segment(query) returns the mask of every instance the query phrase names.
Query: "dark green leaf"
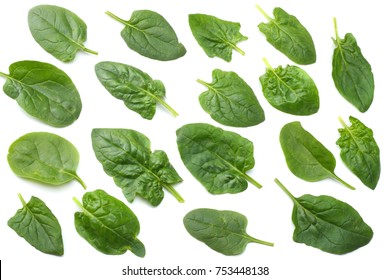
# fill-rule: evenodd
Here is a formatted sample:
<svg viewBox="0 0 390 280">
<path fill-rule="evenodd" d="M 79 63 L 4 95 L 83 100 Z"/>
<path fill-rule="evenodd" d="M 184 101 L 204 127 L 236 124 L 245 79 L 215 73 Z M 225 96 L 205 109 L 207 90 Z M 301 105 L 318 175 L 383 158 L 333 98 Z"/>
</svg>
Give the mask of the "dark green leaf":
<svg viewBox="0 0 390 280">
<path fill-rule="evenodd" d="M 208 124 L 197 123 L 199 124 L 187 124 L 177 130 L 177 143 L 180 155 L 186 167 L 199 182 L 212 194 L 237 193 L 246 190 L 248 185 L 247 181 L 260 188 L 261 185 L 245 173 L 254 167 L 255 161 L 253 157 L 253 143 L 247 139 L 233 132 L 223 130 Z"/>
<path fill-rule="evenodd" d="M 308 182 L 315 182 L 329 178 L 335 179 L 350 189 L 356 189 L 351 186 L 335 175 L 334 170 L 336 165 L 336 161 L 332 153 L 324 146 L 311 134 L 303 128 L 300 122 L 292 122 L 285 125 L 280 132 L 280 143 L 288 166 L 291 172 L 296 176 Z"/>
<path fill-rule="evenodd" d="M 267 65 L 266 73 L 260 77 L 263 93 L 268 102 L 275 108 L 283 112 L 295 115 L 312 115 L 319 111 L 319 99 L 318 90 L 312 78 L 302 69 L 296 66 L 292 66 L 288 65 L 284 68 L 281 66 L 275 69 L 270 66 L 266 59 L 263 59 Z"/>
<path fill-rule="evenodd" d="M 37 43 L 46 51 L 58 59 L 64 62 L 72 61 L 75 57 L 78 51 L 83 51 L 94 54 L 98 53 L 88 49 L 82 44 L 86 41 L 87 35 L 87 25 L 76 14 L 64 8 L 52 5 L 39 5 L 31 9 L 28 14 L 28 22 L 31 33 Z"/>
<path fill-rule="evenodd" d="M 343 128 L 339 129 L 340 137 L 337 142 L 341 150 L 340 155 L 343 161 L 352 172 L 367 186 L 372 189 L 375 189 L 379 180 L 381 170 L 380 159 L 380 150 L 373 136 L 373 131 L 357 119 L 351 116 L 349 119 L 351 123 L 351 126 L 347 126 L 344 121 L 340 118 Z"/>
<path fill-rule="evenodd" d="M 333 80 L 337 89 L 341 95 L 361 112 L 366 112 L 371 105 L 374 97 L 374 79 L 370 64 L 368 62 L 362 54 L 354 36 L 350 33 L 346 34 L 344 39 L 341 39 L 338 34 L 336 19 L 334 19 L 336 38 L 333 40 L 336 46 L 334 50 L 332 64 L 332 74 Z"/>
<path fill-rule="evenodd" d="M 29 114 L 54 127 L 64 127 L 69 125 L 78 119 L 81 111 L 82 105 L 78 91 L 70 78 L 64 72 L 53 65 L 46 63 L 35 61 L 20 61 L 10 65 L 9 70 L 10 74 L 8 75 L 0 72 L 0 75 L 7 79 L 3 89 L 8 96 L 16 100 L 21 107 Z"/>
<path fill-rule="evenodd" d="M 159 14 L 153 11 L 147 10 L 139 10 L 132 13 L 130 20 L 126 21 L 107 11 L 106 14 L 112 17 L 112 18 L 125 25 L 124 29 L 122 30 L 121 35 L 129 48 L 146 57 L 162 61 L 167 61 L 179 58 L 185 55 L 186 51 L 185 47 L 180 43 L 174 30 L 168 22 Z"/>
<path fill-rule="evenodd" d="M 145 257 L 145 248 L 143 244 L 137 237 L 140 231 L 140 224 L 135 214 L 121 201 L 109 195 L 104 190 L 97 190 L 85 193 L 82 200 L 82 204 L 74 197 L 76 204 L 84 211 L 75 213 L 75 226 L 78 233 L 97 250 L 105 254 L 114 255 L 124 254 L 129 250 L 137 256 L 141 257 Z"/>
<path fill-rule="evenodd" d="M 186 214 L 183 220 L 185 228 L 191 236 L 204 243 L 212 249 L 225 255 L 237 255 L 242 253 L 245 249 L 248 243 L 252 242 L 269 246 L 273 246 L 273 243 L 271 243 L 259 240 L 250 236 L 246 233 L 247 219 L 244 215 L 233 211 L 221 211 L 212 209 L 202 208 L 193 210 Z"/>
<path fill-rule="evenodd" d="M 198 97 L 202 107 L 206 112 L 210 114 L 213 119 L 218 122 L 225 125 L 237 127 L 247 127 L 257 125 L 265 120 L 264 112 L 257 99 L 253 91 L 247 83 L 234 72 L 225 72 L 216 68 L 212 73 L 213 80 L 210 84 L 198 79 L 198 82 L 206 86 L 209 89 Z"/>
<path fill-rule="evenodd" d="M 314 196 L 306 194 L 296 199 L 277 179 L 274 180 L 294 202 L 294 206 L 292 216 L 292 220 L 295 226 L 293 237 L 295 242 L 302 243 L 319 249 L 323 251 L 335 254 L 346 254 L 368 244 L 371 240 L 373 236 L 373 230 L 363 220 L 359 213 L 353 207 L 346 203 L 329 196 L 322 195 L 320 196 Z"/>
<path fill-rule="evenodd" d="M 306 65 L 315 63 L 316 59 L 316 52 L 313 40 L 310 34 L 304 26 L 299 21 L 295 16 L 289 14 L 282 9 L 278 7 L 273 10 L 274 19 L 269 16 L 258 6 L 258 8 L 267 19 L 269 23 L 260 23 L 258 26 L 259 30 L 265 35 L 268 42 L 294 62 L 298 64 Z"/>
<path fill-rule="evenodd" d="M 239 23 L 222 20 L 214 16 L 202 14 L 189 14 L 189 24 L 193 35 L 198 43 L 209 57 L 218 57 L 228 62 L 230 62 L 232 58 L 232 51 L 233 49 L 243 55 L 246 53 L 237 47 L 237 43 L 247 40 L 248 38 L 240 33 L 241 26 Z"/>
<path fill-rule="evenodd" d="M 76 172 L 79 161 L 79 155 L 77 149 L 67 140 L 55 134 L 43 132 L 33 132 L 25 135 L 16 140 L 10 147 L 8 153 L 8 162 L 13 172 L 17 175 L 24 178 L 30 179 L 52 185 L 61 185 L 73 180 L 77 180 L 84 188 L 87 188 Z"/>
<path fill-rule="evenodd" d="M 162 82 L 158 80 L 154 80 L 146 73 L 134 67 L 124 64 L 109 61 L 96 64 L 95 69 L 96 74 L 99 80 L 106 89 L 116 98 L 124 101 L 125 105 L 130 109 L 138 113 L 145 119 L 152 119 L 155 114 L 157 102 L 161 104 L 175 116 L 179 114 L 174 110 L 164 101 L 165 93 L 165 88 Z"/>
<path fill-rule="evenodd" d="M 14 230 L 19 236 L 23 238 L 34 247 L 38 250 L 44 253 L 60 256 L 64 254 L 63 242 L 61 230 L 61 227 L 57 219 L 52 212 L 43 201 L 33 195 L 27 204 L 19 193 L 19 198 L 23 205 L 23 208 L 19 209 L 13 217 L 8 220 L 8 226 Z"/>
<path fill-rule="evenodd" d="M 160 204 L 164 196 L 163 188 L 169 191 L 180 202 L 185 202 L 171 185 L 183 181 L 170 163 L 165 151 L 158 151 L 151 152 L 150 141 L 146 136 L 136 131 L 128 129 L 93 129 L 92 134 L 92 142 L 94 151 L 97 158 L 103 166 L 106 173 L 114 178 L 115 184 L 122 189 L 124 195 L 129 202 L 132 202 L 137 195 L 142 197 L 155 206 Z"/>
</svg>

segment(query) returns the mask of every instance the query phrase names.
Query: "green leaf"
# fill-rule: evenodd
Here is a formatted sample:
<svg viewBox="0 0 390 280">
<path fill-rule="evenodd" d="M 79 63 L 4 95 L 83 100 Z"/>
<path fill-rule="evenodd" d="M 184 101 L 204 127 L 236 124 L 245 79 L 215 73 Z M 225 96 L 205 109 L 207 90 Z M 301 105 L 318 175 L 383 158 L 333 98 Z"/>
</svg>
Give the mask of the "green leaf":
<svg viewBox="0 0 390 280">
<path fill-rule="evenodd" d="M 295 63 L 305 65 L 316 63 L 316 52 L 313 40 L 310 34 L 304 26 L 299 21 L 295 16 L 289 14 L 282 9 L 278 7 L 273 10 L 274 19 L 272 18 L 263 11 L 260 6 L 256 6 L 268 21 L 268 23 L 260 23 L 258 26 L 259 30 L 265 35 L 268 42 Z"/>
<path fill-rule="evenodd" d="M 92 134 L 92 139 L 93 149 L 97 158 L 102 165 L 107 175 L 112 176 L 116 185 L 122 189 L 124 195 L 129 202 L 133 201 L 138 194 L 152 205 L 156 206 L 160 204 L 164 196 L 163 187 L 167 190 L 180 202 L 184 202 L 183 198 L 176 192 L 172 185 L 183 181 L 171 164 L 165 152 L 157 150 L 152 153 L 150 146 L 150 140 L 144 135 L 134 130 L 126 129 L 93 129 Z"/>
<path fill-rule="evenodd" d="M 193 35 L 198 43 L 209 57 L 218 57 L 228 62 L 230 62 L 232 58 L 232 53 L 233 49 L 243 55 L 246 53 L 237 47 L 237 43 L 247 40 L 248 38 L 240 33 L 241 26 L 239 23 L 222 20 L 214 16 L 202 14 L 189 14 L 189 24 Z"/>
<path fill-rule="evenodd" d="M 288 167 L 294 175 L 308 182 L 315 182 L 329 178 L 335 179 L 350 189 L 356 189 L 337 176 L 334 172 L 336 164 L 336 161 L 332 153 L 324 146 L 311 134 L 303 128 L 300 122 L 292 122 L 287 124 L 281 129 L 280 136 L 280 142 L 286 161 Z"/>
<path fill-rule="evenodd" d="M 253 155 L 253 143 L 247 139 L 235 133 L 218 128 L 208 124 L 197 123 L 199 124 L 188 124 L 183 126 L 177 130 L 177 143 L 181 158 L 186 167 L 199 182 L 212 194 L 237 193 L 241 192 L 247 189 L 248 181 L 260 189 L 261 185 L 245 173 L 249 170 L 253 168 L 255 163 Z"/>
<path fill-rule="evenodd" d="M 373 236 L 373 230 L 363 220 L 359 213 L 353 207 L 346 203 L 327 195 L 315 196 L 306 194 L 296 199 L 276 178 L 275 181 L 294 202 L 294 206 L 292 214 L 292 218 L 295 228 L 293 235 L 294 242 L 303 243 L 326 252 L 339 255 L 348 253 L 368 244 L 371 240 Z"/>
<path fill-rule="evenodd" d="M 75 202 L 82 210 L 82 212 L 76 212 L 74 216 L 75 218 L 75 227 L 80 236 L 81 236 L 97 250 L 105 254 L 114 255 L 120 255 L 125 253 L 129 250 L 139 257 L 145 257 L 145 248 L 143 244 L 137 237 L 140 231 L 140 224 L 135 214 L 121 201 L 111 196 L 102 190 L 96 190 L 94 191 L 85 193 L 82 199 L 82 205 L 76 198 L 72 198 Z"/>
<path fill-rule="evenodd" d="M 18 176 L 51 185 L 61 185 L 76 179 L 82 185 L 85 190 L 85 184 L 77 174 L 76 171 L 79 161 L 79 155 L 77 149 L 67 140 L 55 134 L 44 132 L 33 132 L 25 135 L 13 142 L 8 151 L 8 163 L 14 173 Z"/>
<path fill-rule="evenodd" d="M 295 115 L 311 115 L 317 113 L 319 109 L 319 99 L 318 90 L 312 78 L 302 69 L 296 66 L 287 65 L 284 69 L 281 65 L 275 69 L 271 67 L 266 59 L 263 60 L 267 66 L 266 73 L 261 76 L 260 79 L 264 95 L 268 102 L 275 108 L 283 112 Z"/>
<path fill-rule="evenodd" d="M 61 227 L 57 219 L 52 212 L 43 201 L 33 195 L 28 203 L 25 202 L 22 196 L 18 194 L 19 198 L 23 205 L 23 208 L 19 209 L 13 217 L 8 220 L 8 226 L 14 230 L 17 234 L 38 250 L 44 253 L 60 256 L 64 254 L 63 240 L 62 238 Z"/>
<path fill-rule="evenodd" d="M 212 73 L 213 79 L 211 83 L 207 83 L 201 80 L 196 80 L 200 83 L 206 86 L 208 90 L 199 96 L 199 100 L 202 107 L 215 121 L 228 126 L 241 127 L 247 127 L 257 125 L 265 120 L 264 112 L 257 99 L 253 91 L 245 81 L 234 72 L 225 72 L 216 68 Z"/>
<path fill-rule="evenodd" d="M 35 61 L 20 61 L 10 65 L 9 70 L 10 74 L 8 75 L 0 72 L 0 76 L 7 79 L 3 89 L 6 94 L 13 99 L 30 115 L 54 127 L 64 127 L 69 125 L 79 118 L 82 107 L 81 99 L 77 90 L 71 79 L 67 75 L 67 74 L 53 65 L 46 63 Z"/>
<path fill-rule="evenodd" d="M 363 55 L 357 43 L 355 38 L 351 33 L 347 33 L 344 39 L 339 37 L 338 32 L 336 19 L 334 19 L 334 24 L 336 36 L 333 40 L 336 47 L 334 50 L 332 64 L 332 77 L 335 85 L 340 94 L 349 102 L 357 108 L 361 112 L 366 112 L 372 104 L 374 96 L 374 78 L 370 64 Z"/>
<path fill-rule="evenodd" d="M 361 121 L 351 116 L 349 117 L 351 124 L 349 128 L 341 118 L 340 118 L 343 128 L 339 129 L 340 137 L 336 143 L 341 148 L 340 155 L 343 161 L 350 170 L 368 187 L 372 189 L 376 187 L 380 177 L 381 168 L 380 161 L 380 150 L 374 138 L 372 130 L 364 125 Z"/>
<path fill-rule="evenodd" d="M 252 242 L 269 246 L 273 246 L 273 243 L 262 241 L 252 237 L 246 233 L 247 219 L 244 215 L 233 211 L 222 211 L 204 208 L 203 208 L 193 210 L 186 214 L 183 220 L 185 228 L 191 236 L 204 243 L 209 247 L 214 250 L 225 255 L 237 255 L 242 253 L 245 249 L 248 243 Z"/>
<path fill-rule="evenodd" d="M 107 61 L 96 64 L 95 68 L 95 72 L 99 80 L 102 84 L 114 97 L 123 101 L 128 108 L 138 113 L 145 119 L 151 119 L 154 117 L 156 109 L 156 103 L 160 103 L 162 105 L 174 116 L 178 116 L 178 113 L 173 109 L 164 101 L 165 93 L 165 88 L 162 82 L 158 80 L 154 80 L 146 73 L 136 68 L 129 65 Z"/>
<path fill-rule="evenodd" d="M 28 14 L 28 22 L 31 33 L 36 42 L 46 51 L 58 59 L 64 62 L 68 62 L 73 60 L 79 51 L 83 51 L 97 55 L 97 52 L 90 50 L 83 45 L 87 37 L 87 25 L 76 14 L 64 8 L 52 5 L 40 5 L 32 8 Z"/>
<path fill-rule="evenodd" d="M 130 20 L 126 21 L 120 18 L 108 11 L 105 13 L 117 21 L 125 25 L 125 26 L 121 33 L 123 39 L 129 48 L 146 57 L 157 60 L 164 61 L 174 60 L 183 56 L 186 54 L 186 49 L 178 40 L 177 36 L 174 30 L 164 17 L 154 11 L 146 10 L 139 10 L 132 13 Z"/>
</svg>

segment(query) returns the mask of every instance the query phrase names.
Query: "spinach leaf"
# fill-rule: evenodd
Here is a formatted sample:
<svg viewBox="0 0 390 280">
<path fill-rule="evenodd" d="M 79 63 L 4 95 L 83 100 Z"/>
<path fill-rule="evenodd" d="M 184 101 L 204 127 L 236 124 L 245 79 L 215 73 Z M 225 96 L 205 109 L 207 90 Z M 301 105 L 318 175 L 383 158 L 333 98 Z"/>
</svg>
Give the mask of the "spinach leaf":
<svg viewBox="0 0 390 280">
<path fill-rule="evenodd" d="M 184 225 L 189 234 L 199 241 L 204 242 L 207 246 L 216 251 L 225 255 L 237 255 L 242 253 L 245 249 L 248 243 L 252 242 L 269 246 L 273 246 L 275 244 L 257 239 L 247 234 L 246 230 L 248 219 L 243 215 L 237 212 L 231 211 L 221 211 L 213 209 L 201 208 L 193 210 L 186 214 L 183 220 Z"/>
<path fill-rule="evenodd" d="M 27 204 L 21 195 L 22 194 L 17 194 L 24 207 L 16 211 L 15 215 L 8 220 L 8 226 L 14 230 L 17 234 L 38 250 L 44 253 L 60 256 L 64 254 L 63 242 L 60 224 L 55 216 L 42 200 L 36 197 L 32 196 L 29 202 Z"/>
<path fill-rule="evenodd" d="M 346 203 L 327 195 L 315 196 L 306 194 L 298 198 L 294 197 L 282 184 L 279 180 L 275 179 L 275 181 L 292 200 L 294 204 L 292 215 L 292 220 L 295 227 L 293 235 L 293 240 L 298 243 L 302 243 L 319 249 L 326 252 L 340 255 L 348 253 L 368 244 L 371 240 L 373 236 L 373 232 L 370 226 L 365 223 L 359 213 L 353 207 Z"/>
<path fill-rule="evenodd" d="M 213 80 L 211 83 L 207 83 L 199 79 L 197 81 L 205 86 L 209 89 L 198 97 L 202 108 L 216 121 L 227 126 L 242 127 L 247 127 L 257 125 L 265 120 L 264 112 L 257 99 L 253 91 L 245 81 L 234 72 L 225 72 L 216 68 L 212 73 Z"/>
<path fill-rule="evenodd" d="M 334 50 L 332 64 L 332 77 L 335 85 L 340 94 L 349 102 L 357 108 L 361 112 L 366 112 L 372 104 L 374 96 L 374 78 L 370 64 L 365 58 L 362 53 L 355 38 L 351 33 L 347 33 L 343 39 L 339 37 L 336 19 L 334 17 L 334 25 L 336 38 L 332 40 L 336 46 Z"/>
<path fill-rule="evenodd" d="M 183 198 L 179 195 L 172 185 L 183 181 L 171 164 L 165 152 L 158 149 L 152 153 L 150 146 L 150 140 L 144 135 L 134 130 L 126 129 L 93 129 L 92 134 L 92 139 L 93 149 L 98 160 L 103 166 L 104 170 L 108 175 L 113 177 L 116 185 L 121 188 L 126 199 L 131 203 L 137 195 L 147 200 L 151 205 L 155 206 L 159 205 L 164 197 L 163 187 L 167 190 L 180 202 L 184 202 Z"/>
<path fill-rule="evenodd" d="M 152 119 L 155 114 L 157 102 L 164 106 L 174 117 L 178 116 L 178 113 L 165 102 L 163 98 L 165 97 L 165 88 L 162 82 L 158 80 L 154 80 L 146 73 L 136 68 L 129 65 L 107 61 L 96 64 L 95 68 L 95 72 L 99 80 L 106 89 L 116 98 L 124 101 L 125 105 L 130 109 L 138 113 L 145 119 Z"/>
<path fill-rule="evenodd" d="M 380 150 L 374 138 L 372 130 L 364 125 L 361 121 L 351 116 L 350 117 L 351 126 L 348 127 L 346 123 L 340 118 L 343 128 L 339 129 L 340 137 L 336 142 L 339 146 L 341 150 L 340 155 L 343 161 L 350 170 L 367 186 L 372 189 L 376 187 L 380 177 L 381 168 L 380 161 Z"/>
<path fill-rule="evenodd" d="M 336 161 L 332 153 L 324 146 L 311 134 L 302 127 L 301 123 L 296 121 L 287 124 L 281 129 L 280 136 L 280 143 L 289 169 L 294 175 L 308 182 L 315 182 L 329 178 L 335 179 L 347 187 L 354 190 L 355 188 L 344 181 L 335 174 L 334 171 L 336 165 Z"/>
<path fill-rule="evenodd" d="M 263 93 L 268 102 L 275 108 L 283 112 L 295 115 L 312 115 L 319 111 L 319 99 L 318 90 L 312 78 L 302 69 L 296 66 L 292 66 L 288 65 L 284 68 L 280 66 L 274 69 L 265 58 L 264 61 L 267 66 L 266 73 L 260 77 Z"/>
<path fill-rule="evenodd" d="M 154 11 L 146 10 L 133 11 L 130 20 L 127 21 L 120 18 L 108 11 L 105 13 L 117 21 L 125 25 L 125 26 L 121 33 L 123 39 L 129 48 L 146 57 L 157 60 L 164 61 L 174 60 L 183 56 L 186 54 L 186 49 L 178 40 L 177 36 L 174 30 L 164 17 Z"/>
<path fill-rule="evenodd" d="M 260 23 L 258 26 L 259 30 L 265 35 L 268 42 L 278 50 L 288 57 L 289 59 L 298 64 L 306 65 L 315 63 L 316 59 L 316 52 L 313 40 L 310 34 L 304 26 L 299 21 L 295 16 L 289 14 L 282 9 L 278 7 L 273 10 L 273 14 L 275 18 L 272 18 L 266 14 L 260 6 L 257 6 L 258 9 L 269 22 L 267 23 Z"/>
<path fill-rule="evenodd" d="M 83 20 L 79 18 L 76 14 L 64 8 L 52 5 L 41 5 L 31 8 L 28 14 L 28 22 L 31 33 L 36 42 L 46 51 L 58 59 L 64 62 L 72 61 L 75 57 L 78 51 L 83 51 L 97 55 L 98 53 L 87 48 L 82 44 L 86 41 L 87 33 L 87 27 Z"/>
<path fill-rule="evenodd" d="M 145 257 L 145 248 L 143 244 L 137 237 L 140 231 L 140 224 L 135 214 L 121 201 L 111 196 L 102 190 L 97 190 L 85 193 L 82 199 L 82 203 L 73 197 L 74 202 L 82 209 L 82 212 L 76 212 L 74 216 L 75 220 L 75 227 L 80 236 L 81 236 L 96 249 L 104 254 L 115 255 L 125 254 L 129 250 L 139 257 Z"/>
<path fill-rule="evenodd" d="M 79 161 L 79 155 L 77 149 L 67 140 L 55 134 L 44 132 L 32 132 L 21 137 L 11 144 L 8 153 L 8 163 L 14 173 L 19 176 L 25 178 L 30 179 L 51 185 L 61 185 L 73 180 L 77 180 L 86 190 L 86 186 L 76 172 Z"/>
<path fill-rule="evenodd" d="M 189 14 L 189 24 L 193 35 L 198 43 L 209 57 L 218 57 L 228 62 L 230 62 L 232 58 L 232 50 L 234 49 L 242 55 L 245 55 L 244 51 L 237 47 L 237 43 L 247 40 L 248 38 L 240 33 L 241 23 L 226 21 L 210 15 L 200 14 Z"/>
<path fill-rule="evenodd" d="M 79 118 L 82 107 L 81 99 L 77 90 L 71 79 L 67 75 L 67 74 L 53 65 L 46 63 L 35 61 L 20 61 L 10 65 L 9 69 L 10 75 L 0 72 L 0 76 L 7 79 L 3 89 L 6 94 L 13 99 L 29 114 L 54 127 L 64 127 L 69 125 Z"/>
<path fill-rule="evenodd" d="M 247 139 L 235 133 L 218 128 L 208 124 L 197 123 L 195 124 L 188 124 L 183 126 L 177 130 L 177 143 L 181 158 L 186 167 L 197 180 L 212 194 L 237 193 L 241 192 L 247 189 L 248 181 L 260 189 L 261 185 L 245 173 L 254 167 L 255 161 L 253 155 L 253 143 Z"/>
</svg>

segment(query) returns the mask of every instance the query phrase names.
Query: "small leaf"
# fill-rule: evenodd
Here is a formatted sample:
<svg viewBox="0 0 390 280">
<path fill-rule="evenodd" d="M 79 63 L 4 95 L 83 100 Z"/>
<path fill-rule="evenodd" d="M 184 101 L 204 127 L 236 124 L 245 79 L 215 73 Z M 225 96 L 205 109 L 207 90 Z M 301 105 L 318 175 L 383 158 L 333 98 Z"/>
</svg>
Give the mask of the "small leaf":
<svg viewBox="0 0 390 280">
<path fill-rule="evenodd" d="M 209 247 L 214 250 L 225 255 L 237 255 L 242 253 L 245 249 L 248 243 L 252 242 L 269 246 L 273 246 L 273 243 L 271 243 L 259 240 L 250 236 L 246 233 L 247 219 L 244 215 L 233 211 L 222 211 L 204 208 L 201 208 L 190 211 L 183 219 L 184 225 L 189 234 L 198 240 L 205 243 Z"/>
</svg>

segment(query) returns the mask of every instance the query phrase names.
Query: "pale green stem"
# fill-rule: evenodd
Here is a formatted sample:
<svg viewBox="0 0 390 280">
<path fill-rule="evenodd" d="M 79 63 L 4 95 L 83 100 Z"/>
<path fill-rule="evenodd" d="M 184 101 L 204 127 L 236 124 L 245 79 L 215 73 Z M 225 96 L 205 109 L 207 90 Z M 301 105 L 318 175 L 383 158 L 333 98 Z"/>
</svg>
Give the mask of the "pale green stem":
<svg viewBox="0 0 390 280">
<path fill-rule="evenodd" d="M 170 185 L 168 184 L 164 184 L 164 187 L 179 201 L 177 202 L 184 203 L 185 201 L 181 195 Z"/>
<path fill-rule="evenodd" d="M 196 81 L 201 84 L 207 87 L 208 88 L 210 88 L 210 85 L 207 83 L 199 79 L 196 80 Z"/>
<path fill-rule="evenodd" d="M 356 190 L 356 188 L 352 186 L 343 180 L 335 174 L 333 173 L 331 173 L 333 178 L 340 182 L 341 183 L 348 188 L 352 190 Z"/>
<path fill-rule="evenodd" d="M 18 193 L 18 196 L 20 200 L 24 207 L 27 205 L 26 201 L 25 201 L 20 193 Z"/>
<path fill-rule="evenodd" d="M 335 32 L 336 40 L 339 41 L 340 37 L 339 38 L 338 29 L 337 20 L 334 16 L 333 18 L 334 28 Z"/>
<path fill-rule="evenodd" d="M 241 49 L 235 45 L 232 44 L 233 49 L 234 49 L 239 53 L 242 55 L 245 55 L 245 52 Z"/>
<path fill-rule="evenodd" d="M 9 77 L 7 74 L 0 72 L 0 77 L 4 77 L 4 78 L 8 79 Z"/>
<path fill-rule="evenodd" d="M 348 127 L 344 121 L 341 117 L 338 117 L 339 122 L 341 123 L 344 128 L 348 128 Z"/>
<path fill-rule="evenodd" d="M 118 17 L 112 13 L 108 11 L 105 12 L 105 13 L 117 21 L 121 23 L 126 25 L 127 23 L 126 21 Z"/>
<path fill-rule="evenodd" d="M 262 58 L 264 59 L 262 59 L 265 64 L 267 68 L 273 70 L 273 68 L 265 57 Z"/>
<path fill-rule="evenodd" d="M 259 5 L 256 5 L 256 7 L 265 18 L 269 21 L 273 20 L 272 19 Z"/>
<path fill-rule="evenodd" d="M 96 55 L 98 55 L 98 52 L 96 51 L 94 51 L 85 47 L 83 47 L 83 51 L 84 51 L 91 54 Z"/>
<path fill-rule="evenodd" d="M 85 191 L 87 188 L 87 186 L 86 185 L 80 177 L 76 175 L 75 179 L 81 184 Z"/>
<path fill-rule="evenodd" d="M 244 178 L 252 184 L 258 188 L 262 188 L 262 185 L 254 179 L 245 173 L 243 173 Z"/>
<path fill-rule="evenodd" d="M 84 210 L 84 208 L 81 202 L 75 197 L 73 197 L 73 201 L 83 210 Z"/>
<path fill-rule="evenodd" d="M 283 184 L 276 178 L 275 177 L 274 181 L 288 196 L 292 199 L 294 203 L 298 203 L 296 199 Z"/>
<path fill-rule="evenodd" d="M 264 245 L 270 246 L 274 246 L 274 243 L 270 242 L 263 241 L 255 238 L 251 236 L 246 237 L 252 241 L 252 242 Z"/>
<path fill-rule="evenodd" d="M 162 99 L 156 96 L 154 96 L 157 101 L 162 105 L 175 117 L 177 117 L 179 114 L 168 104 Z"/>
</svg>

